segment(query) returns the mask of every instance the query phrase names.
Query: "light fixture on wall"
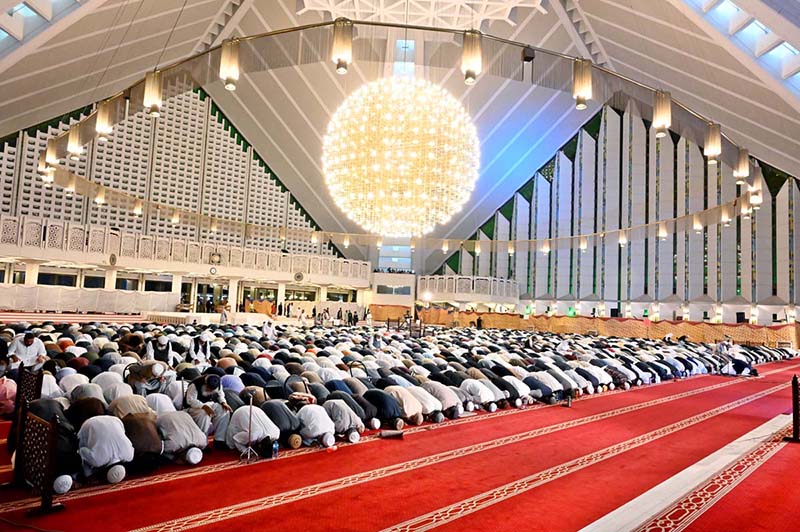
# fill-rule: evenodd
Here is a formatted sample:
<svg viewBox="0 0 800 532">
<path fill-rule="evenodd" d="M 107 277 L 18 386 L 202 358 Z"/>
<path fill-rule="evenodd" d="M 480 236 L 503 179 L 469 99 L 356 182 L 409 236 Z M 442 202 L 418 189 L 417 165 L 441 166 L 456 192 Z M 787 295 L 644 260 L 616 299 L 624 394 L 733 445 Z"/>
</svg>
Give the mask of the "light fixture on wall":
<svg viewBox="0 0 800 532">
<path fill-rule="evenodd" d="M 475 30 L 469 30 L 464 32 L 463 39 L 461 66 L 461 70 L 464 75 L 464 82 L 468 85 L 472 85 L 476 83 L 478 77 L 482 71 L 482 37 L 480 32 Z"/>
<path fill-rule="evenodd" d="M 579 249 L 581 253 L 585 253 L 588 248 L 588 241 L 586 237 L 581 237 L 579 243 Z"/>
<path fill-rule="evenodd" d="M 319 237 L 317 232 L 316 231 L 312 231 L 310 239 L 311 244 L 313 244 L 315 245 L 319 243 Z"/>
<path fill-rule="evenodd" d="M 151 71 L 146 73 L 145 77 L 144 96 L 143 103 L 145 108 L 145 112 L 152 117 L 159 117 L 162 104 L 162 76 L 160 71 Z"/>
<path fill-rule="evenodd" d="M 239 42 L 236 38 L 223 41 L 220 52 L 219 78 L 223 81 L 225 89 L 229 91 L 235 91 L 237 83 L 239 79 L 240 72 L 239 67 Z"/>
<path fill-rule="evenodd" d="M 441 249 L 443 254 L 447 254 L 449 250 L 449 245 L 448 241 L 444 240 L 442 243 L 442 245 Z"/>
<path fill-rule="evenodd" d="M 708 122 L 706 129 L 704 148 L 704 154 L 707 158 L 709 165 L 715 165 L 721 153 L 721 131 L 719 123 Z"/>
<path fill-rule="evenodd" d="M 652 125 L 655 130 L 655 138 L 662 138 L 666 136 L 668 131 L 671 126 L 671 94 L 666 91 L 658 90 L 654 92 L 653 113 L 653 121 Z"/>
<path fill-rule="evenodd" d="M 347 73 L 349 65 L 352 61 L 353 24 L 349 19 L 339 18 L 334 22 L 333 33 L 333 42 L 331 59 L 336 66 L 336 70 L 337 74 L 343 75 Z"/>
<path fill-rule="evenodd" d="M 217 233 L 218 231 L 218 224 L 216 220 L 211 220 L 209 230 L 212 233 Z"/>
<path fill-rule="evenodd" d="M 588 59 L 575 59 L 573 63 L 573 97 L 576 103 L 575 108 L 578 110 L 585 110 L 587 107 L 587 102 L 592 99 L 593 94 L 592 87 L 592 62 Z"/>
<path fill-rule="evenodd" d="M 544 241 L 541 246 L 541 252 L 546 255 L 550 253 L 551 249 L 549 241 Z"/>
<path fill-rule="evenodd" d="M 378 238 L 376 242 L 376 247 L 379 251 L 382 247 L 383 243 L 382 238 Z"/>
<path fill-rule="evenodd" d="M 625 247 L 628 243 L 628 239 L 626 234 L 625 231 L 620 231 L 618 241 L 620 247 Z"/>
<path fill-rule="evenodd" d="M 95 129 L 97 141 L 102 143 L 108 141 L 113 129 L 111 122 L 111 104 L 107 101 L 103 101 L 98 104 L 97 108 L 95 124 Z"/>
<path fill-rule="evenodd" d="M 139 216 L 143 215 L 143 204 L 142 200 L 136 200 L 132 211 L 134 215 Z"/>
<path fill-rule="evenodd" d="M 479 256 L 481 253 L 481 244 L 479 241 L 475 241 L 474 248 L 474 252 L 476 256 Z"/>
<path fill-rule="evenodd" d="M 513 256 L 515 253 L 515 248 L 514 243 L 513 241 L 509 241 L 508 244 L 508 255 Z"/>
<path fill-rule="evenodd" d="M 737 163 L 733 171 L 733 174 L 736 179 L 736 185 L 744 185 L 747 183 L 747 179 L 750 175 L 750 169 L 749 150 L 740 147 L 738 154 Z"/>
<path fill-rule="evenodd" d="M 174 210 L 170 220 L 171 225 L 176 225 L 180 223 L 180 213 L 177 209 L 175 210 Z"/>
<path fill-rule="evenodd" d="M 345 235 L 343 239 L 343 246 L 345 249 L 349 248 L 350 243 L 350 239 L 349 235 Z"/>
</svg>

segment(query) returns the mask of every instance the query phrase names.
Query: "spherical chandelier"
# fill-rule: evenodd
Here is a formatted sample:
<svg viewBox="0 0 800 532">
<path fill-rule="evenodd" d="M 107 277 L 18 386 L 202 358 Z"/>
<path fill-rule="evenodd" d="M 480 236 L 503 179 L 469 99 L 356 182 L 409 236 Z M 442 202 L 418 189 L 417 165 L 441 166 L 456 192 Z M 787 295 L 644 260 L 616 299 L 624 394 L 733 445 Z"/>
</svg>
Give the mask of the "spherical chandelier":
<svg viewBox="0 0 800 532">
<path fill-rule="evenodd" d="M 471 195 L 479 173 L 480 149 L 476 128 L 462 104 L 441 87 L 424 80 L 405 77 L 391 77 L 377 80 L 364 85 L 348 97 L 337 110 L 330 122 L 323 143 L 323 171 L 328 188 L 337 206 L 352 220 L 371 233 L 391 237 L 421 236 L 431 232 L 436 225 L 445 223 L 462 208 Z"/>
</svg>

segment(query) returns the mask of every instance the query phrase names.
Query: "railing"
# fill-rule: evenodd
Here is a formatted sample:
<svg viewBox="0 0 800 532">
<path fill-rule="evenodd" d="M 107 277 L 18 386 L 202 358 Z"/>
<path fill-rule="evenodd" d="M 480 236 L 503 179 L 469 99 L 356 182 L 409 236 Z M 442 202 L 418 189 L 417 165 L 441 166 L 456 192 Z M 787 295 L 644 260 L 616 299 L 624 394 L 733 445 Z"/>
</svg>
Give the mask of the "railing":
<svg viewBox="0 0 800 532">
<path fill-rule="evenodd" d="M 430 293 L 432 300 L 450 300 L 470 302 L 483 302 L 516 303 L 519 299 L 518 283 L 514 280 L 488 277 L 454 276 L 422 276 L 418 277 L 417 291 L 418 295 Z"/>
<path fill-rule="evenodd" d="M 370 263 L 317 255 L 291 254 L 211 243 L 196 242 L 188 239 L 164 237 L 117 231 L 103 226 L 94 226 L 34 217 L 0 216 L 0 245 L 10 245 L 43 250 L 104 255 L 106 259 L 113 254 L 118 258 L 138 259 L 222 266 L 259 270 L 329 276 L 363 280 L 370 280 Z"/>
</svg>

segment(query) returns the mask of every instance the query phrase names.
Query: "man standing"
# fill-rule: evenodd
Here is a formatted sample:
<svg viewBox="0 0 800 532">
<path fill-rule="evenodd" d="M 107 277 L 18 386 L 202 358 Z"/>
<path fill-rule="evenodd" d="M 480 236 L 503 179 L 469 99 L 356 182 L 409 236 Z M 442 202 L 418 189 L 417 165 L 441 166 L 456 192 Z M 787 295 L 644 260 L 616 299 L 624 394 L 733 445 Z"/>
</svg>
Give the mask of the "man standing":
<svg viewBox="0 0 800 532">
<path fill-rule="evenodd" d="M 14 367 L 18 366 L 21 361 L 26 367 L 39 366 L 47 360 L 46 350 L 42 341 L 34 336 L 32 333 L 28 332 L 22 337 L 18 337 L 8 348 L 8 356 L 16 363 Z"/>
</svg>

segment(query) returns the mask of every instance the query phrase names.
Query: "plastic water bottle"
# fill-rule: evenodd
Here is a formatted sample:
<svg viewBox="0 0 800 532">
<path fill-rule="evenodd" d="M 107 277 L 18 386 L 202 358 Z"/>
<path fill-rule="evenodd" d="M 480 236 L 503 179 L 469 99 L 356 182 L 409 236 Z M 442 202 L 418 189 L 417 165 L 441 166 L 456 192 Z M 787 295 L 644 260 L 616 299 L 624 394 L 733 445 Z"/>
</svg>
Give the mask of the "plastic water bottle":
<svg viewBox="0 0 800 532">
<path fill-rule="evenodd" d="M 277 459 L 279 454 L 279 443 L 278 441 L 274 441 L 272 445 L 272 454 L 271 458 L 273 459 Z"/>
</svg>

